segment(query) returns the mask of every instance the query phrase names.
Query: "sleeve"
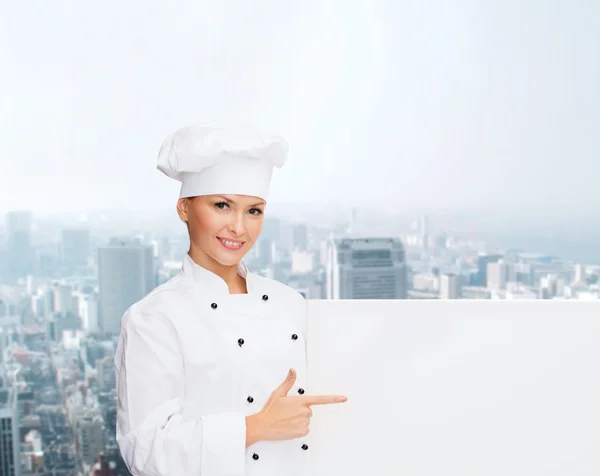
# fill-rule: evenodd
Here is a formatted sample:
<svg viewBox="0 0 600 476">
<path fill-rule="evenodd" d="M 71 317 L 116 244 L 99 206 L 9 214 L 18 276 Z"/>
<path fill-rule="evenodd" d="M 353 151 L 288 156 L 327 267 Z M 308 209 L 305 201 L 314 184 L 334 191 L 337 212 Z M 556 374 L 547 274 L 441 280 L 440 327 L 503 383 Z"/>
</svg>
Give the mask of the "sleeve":
<svg viewBox="0 0 600 476">
<path fill-rule="evenodd" d="M 246 443 L 246 428 L 245 415 L 241 413 L 225 413 L 206 415 L 196 418 L 184 419 L 185 410 L 183 363 L 177 335 L 174 327 L 170 321 L 158 313 L 145 314 L 129 309 L 123 317 L 114 362 L 115 366 L 117 393 L 117 408 L 116 439 L 122 456 L 130 472 L 136 476 L 243 476 L 245 471 Z"/>
</svg>

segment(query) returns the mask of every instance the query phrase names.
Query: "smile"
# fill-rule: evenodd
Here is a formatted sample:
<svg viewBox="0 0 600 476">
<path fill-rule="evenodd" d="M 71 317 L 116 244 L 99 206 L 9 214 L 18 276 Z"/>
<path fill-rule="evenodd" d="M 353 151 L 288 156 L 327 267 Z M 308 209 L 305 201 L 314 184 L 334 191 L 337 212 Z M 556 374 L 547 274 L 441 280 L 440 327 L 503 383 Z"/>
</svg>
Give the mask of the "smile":
<svg viewBox="0 0 600 476">
<path fill-rule="evenodd" d="M 237 241 L 226 239 L 222 239 L 224 238 L 217 237 L 221 244 L 228 249 L 232 249 L 234 250 L 239 249 L 243 246 L 244 242 L 242 241 Z"/>
</svg>

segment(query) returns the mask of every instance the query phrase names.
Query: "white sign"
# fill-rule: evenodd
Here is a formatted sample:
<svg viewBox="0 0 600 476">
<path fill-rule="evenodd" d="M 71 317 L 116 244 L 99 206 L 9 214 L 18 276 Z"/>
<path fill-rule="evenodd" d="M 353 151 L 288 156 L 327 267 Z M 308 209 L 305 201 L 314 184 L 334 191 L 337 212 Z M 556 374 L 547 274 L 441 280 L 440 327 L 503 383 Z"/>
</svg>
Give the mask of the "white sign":
<svg viewBox="0 0 600 476">
<path fill-rule="evenodd" d="M 407 300 L 403 301 L 309 301 L 308 340 L 308 381 L 311 394 L 345 394 L 349 401 L 340 405 L 314 406 L 311 427 L 311 456 L 314 476 L 472 476 L 596 476 L 600 474 L 600 302 L 564 301 L 480 301 Z"/>
</svg>

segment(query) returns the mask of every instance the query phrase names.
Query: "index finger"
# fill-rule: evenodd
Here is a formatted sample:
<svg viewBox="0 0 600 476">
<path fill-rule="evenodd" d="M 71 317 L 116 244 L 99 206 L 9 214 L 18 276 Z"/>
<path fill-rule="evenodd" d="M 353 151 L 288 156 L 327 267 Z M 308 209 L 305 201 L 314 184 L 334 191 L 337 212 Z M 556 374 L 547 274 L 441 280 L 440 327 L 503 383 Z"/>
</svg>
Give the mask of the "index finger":
<svg viewBox="0 0 600 476">
<path fill-rule="evenodd" d="M 340 395 L 309 395 L 307 396 L 300 396 L 295 398 L 299 399 L 303 403 L 308 406 L 315 405 L 322 405 L 329 404 L 342 403 L 347 401 L 347 397 Z"/>
</svg>

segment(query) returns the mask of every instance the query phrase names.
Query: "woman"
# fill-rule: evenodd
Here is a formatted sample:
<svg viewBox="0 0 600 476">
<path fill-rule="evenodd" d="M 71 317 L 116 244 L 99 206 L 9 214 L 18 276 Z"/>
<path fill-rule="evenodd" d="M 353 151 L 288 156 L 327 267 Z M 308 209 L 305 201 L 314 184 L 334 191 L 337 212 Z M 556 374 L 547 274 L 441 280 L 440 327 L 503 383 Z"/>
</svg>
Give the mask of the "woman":
<svg viewBox="0 0 600 476">
<path fill-rule="evenodd" d="M 134 475 L 186 476 L 305 476 L 308 472 L 308 429 L 312 405 L 345 402 L 344 396 L 309 396 L 306 392 L 306 300 L 292 288 L 249 272 L 241 259 L 255 243 L 261 230 L 273 167 L 281 167 L 287 158 L 287 146 L 282 139 L 251 128 L 186 127 L 166 138 L 159 154 L 158 169 L 182 183 L 176 210 L 189 229 L 190 247 L 179 274 L 130 307 L 124 314 L 115 359 L 118 398 L 117 419 L 117 441 L 125 462 Z"/>
</svg>

